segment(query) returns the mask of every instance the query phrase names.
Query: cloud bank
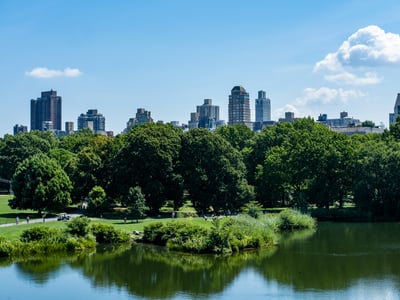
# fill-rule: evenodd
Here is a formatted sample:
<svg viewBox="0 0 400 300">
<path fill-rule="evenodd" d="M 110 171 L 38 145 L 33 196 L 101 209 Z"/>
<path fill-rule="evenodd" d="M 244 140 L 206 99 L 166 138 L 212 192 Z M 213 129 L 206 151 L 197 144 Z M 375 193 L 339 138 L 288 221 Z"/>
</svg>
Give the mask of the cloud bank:
<svg viewBox="0 0 400 300">
<path fill-rule="evenodd" d="M 379 76 L 374 72 L 370 71 L 365 72 L 365 70 L 378 67 L 396 65 L 400 65 L 400 35 L 394 33 L 386 32 L 378 26 L 371 25 L 358 30 L 348 38 L 342 44 L 336 52 L 328 53 L 323 60 L 316 63 L 314 67 L 315 72 L 323 71 L 330 72 L 324 78 L 329 81 L 341 84 L 356 85 L 370 85 L 380 83 L 384 78 Z"/>
<path fill-rule="evenodd" d="M 300 97 L 296 99 L 296 105 L 304 106 L 312 103 L 327 104 L 343 103 L 347 103 L 349 99 L 362 97 L 366 95 L 360 91 L 356 90 L 345 90 L 341 88 L 338 89 L 326 87 L 322 87 L 317 89 L 315 88 L 306 88 L 304 91 L 304 96 Z"/>
<path fill-rule="evenodd" d="M 78 69 L 74 68 L 66 68 L 63 70 L 53 70 L 43 67 L 37 67 L 39 68 L 34 68 L 33 70 L 25 72 L 26 75 L 30 77 L 39 78 L 46 78 L 65 77 L 77 77 L 82 75 L 82 72 Z"/>
</svg>

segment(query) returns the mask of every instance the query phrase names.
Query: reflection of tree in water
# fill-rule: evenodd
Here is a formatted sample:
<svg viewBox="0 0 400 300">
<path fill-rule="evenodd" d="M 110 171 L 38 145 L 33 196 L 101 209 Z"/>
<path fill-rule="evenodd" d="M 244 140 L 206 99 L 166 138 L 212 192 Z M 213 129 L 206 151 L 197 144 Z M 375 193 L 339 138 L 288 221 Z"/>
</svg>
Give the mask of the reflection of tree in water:
<svg viewBox="0 0 400 300">
<path fill-rule="evenodd" d="M 57 272 L 60 272 L 62 266 L 77 259 L 77 255 L 71 256 L 61 255 L 53 255 L 49 256 L 41 256 L 31 257 L 23 259 L 19 259 L 14 262 L 20 276 L 28 279 L 40 284 L 44 284 L 48 282 Z"/>
<path fill-rule="evenodd" d="M 268 280 L 275 280 L 282 284 L 290 285 L 299 290 L 309 289 L 324 290 L 331 290 L 344 289 L 361 279 L 381 279 L 385 276 L 395 278 L 400 286 L 400 244 L 396 237 L 400 226 L 393 224 L 373 224 L 330 223 L 326 224 L 320 224 L 316 234 L 309 239 L 300 239 L 295 242 L 290 242 L 290 237 L 285 239 L 274 256 L 262 264 L 257 265 L 256 269 Z"/>
<path fill-rule="evenodd" d="M 146 245 L 136 245 L 130 250 L 111 258 L 106 254 L 97 254 L 86 258 L 86 262 L 82 264 L 84 274 L 98 286 L 105 286 L 114 285 L 125 288 L 132 294 L 150 298 L 168 298 L 178 293 L 186 293 L 197 296 L 206 295 L 222 292 L 228 284 L 232 283 L 244 267 L 251 265 L 257 261 L 262 261 L 273 252 L 268 250 L 247 252 L 236 255 L 228 256 L 196 255 L 169 252 L 165 249 Z"/>
</svg>

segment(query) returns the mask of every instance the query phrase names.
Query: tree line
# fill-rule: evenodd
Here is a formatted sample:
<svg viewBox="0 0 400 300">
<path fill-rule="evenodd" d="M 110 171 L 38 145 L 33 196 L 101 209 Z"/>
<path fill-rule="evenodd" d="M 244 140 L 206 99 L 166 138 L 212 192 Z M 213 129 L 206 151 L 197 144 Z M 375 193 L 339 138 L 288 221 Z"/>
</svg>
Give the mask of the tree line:
<svg viewBox="0 0 400 300">
<path fill-rule="evenodd" d="M 187 198 L 191 200 L 195 209 L 201 214 L 234 212 L 250 201 L 256 200 L 265 207 L 280 207 L 285 206 L 305 208 L 311 205 L 321 208 L 342 207 L 347 203 L 353 204 L 360 210 L 376 216 L 391 219 L 400 219 L 400 122 L 396 122 L 382 134 L 355 135 L 351 137 L 335 132 L 309 118 L 305 118 L 292 123 L 280 123 L 256 133 L 241 125 L 220 127 L 213 132 L 203 129 L 194 129 L 186 132 L 164 124 L 147 124 L 134 127 L 130 132 L 118 135 L 114 138 L 93 134 L 89 129 L 58 139 L 52 133 L 35 131 L 16 135 L 5 135 L 0 141 L 0 178 L 11 179 L 14 197 L 10 204 L 13 208 L 32 208 L 39 211 L 61 209 L 71 204 L 87 199 L 91 208 L 98 212 L 116 204 L 131 207 L 137 206 L 148 207 L 151 214 L 157 214 L 160 208 L 167 202 L 177 210 Z"/>
</svg>

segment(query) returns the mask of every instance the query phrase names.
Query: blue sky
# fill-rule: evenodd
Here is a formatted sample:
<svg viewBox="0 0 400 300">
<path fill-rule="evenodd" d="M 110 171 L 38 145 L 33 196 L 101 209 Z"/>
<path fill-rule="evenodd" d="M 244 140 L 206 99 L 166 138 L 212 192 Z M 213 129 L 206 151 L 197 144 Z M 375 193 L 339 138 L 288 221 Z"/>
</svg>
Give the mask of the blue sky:
<svg viewBox="0 0 400 300">
<path fill-rule="evenodd" d="M 285 111 L 294 111 L 297 117 L 311 116 L 316 119 L 320 113 L 327 113 L 329 118 L 337 118 L 341 111 L 348 111 L 349 116 L 388 125 L 388 113 L 392 111 L 397 93 L 400 92 L 400 4 L 399 0 L 373 1 L 310 1 L 285 0 L 281 1 L 189 0 L 96 1 L 54 0 L 0 0 L 0 93 L 1 105 L 0 136 L 11 132 L 16 123 L 30 126 L 30 99 L 40 97 L 41 91 L 56 90 L 63 99 L 63 121 L 76 121 L 79 114 L 95 108 L 106 117 L 106 129 L 119 133 L 124 129 L 129 118 L 134 116 L 138 107 L 150 110 L 155 120 L 187 122 L 191 113 L 207 98 L 213 99 L 213 104 L 219 105 L 221 118 L 227 120 L 228 96 L 233 86 L 242 84 L 250 94 L 252 113 L 258 90 L 265 90 L 271 100 L 273 120 L 283 116 Z"/>
</svg>

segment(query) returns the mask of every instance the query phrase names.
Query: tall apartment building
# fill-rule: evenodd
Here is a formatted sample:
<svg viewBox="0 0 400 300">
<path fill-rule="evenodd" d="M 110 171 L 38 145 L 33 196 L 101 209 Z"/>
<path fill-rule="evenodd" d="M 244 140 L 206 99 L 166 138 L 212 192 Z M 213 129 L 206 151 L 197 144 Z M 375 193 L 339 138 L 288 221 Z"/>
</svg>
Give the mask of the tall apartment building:
<svg viewBox="0 0 400 300">
<path fill-rule="evenodd" d="M 28 129 L 27 130 L 27 126 L 23 125 L 16 124 L 13 128 L 13 134 L 16 135 L 19 133 L 27 133 Z"/>
<path fill-rule="evenodd" d="M 212 104 L 212 99 L 204 99 L 204 104 L 199 106 L 197 106 L 197 111 L 199 124 L 198 125 L 199 128 L 204 128 L 213 129 L 216 127 L 217 123 L 219 120 L 219 106 L 213 105 Z"/>
<path fill-rule="evenodd" d="M 57 96 L 57 92 L 52 90 L 41 93 L 41 97 L 36 99 L 31 99 L 31 130 L 37 130 L 41 131 L 54 129 L 55 130 L 62 130 L 62 100 L 61 96 Z"/>
<path fill-rule="evenodd" d="M 84 129 L 87 128 L 91 129 L 94 133 L 105 133 L 105 118 L 102 114 L 98 113 L 98 109 L 89 109 L 86 114 L 81 114 L 78 118 L 78 130 Z"/>
<path fill-rule="evenodd" d="M 271 121 L 271 102 L 269 98 L 266 98 L 266 92 L 261 90 L 259 91 L 258 92 L 258 97 L 255 101 L 255 120 L 256 122 L 260 122 Z"/>
<path fill-rule="evenodd" d="M 73 133 L 74 131 L 74 122 L 68 121 L 66 122 L 65 123 L 65 133 L 68 135 Z"/>
<path fill-rule="evenodd" d="M 138 108 L 136 114 L 135 118 L 130 118 L 127 123 L 127 128 L 126 126 L 125 132 L 127 132 L 133 127 L 137 125 L 141 125 L 147 123 L 153 123 L 154 121 L 152 117 L 151 116 L 151 111 L 148 111 L 143 108 Z"/>
<path fill-rule="evenodd" d="M 252 129 L 252 125 L 250 113 L 250 102 L 249 95 L 246 91 L 243 86 L 235 86 L 231 91 L 231 95 L 229 95 L 228 114 L 228 125 L 243 124 Z"/>
</svg>

